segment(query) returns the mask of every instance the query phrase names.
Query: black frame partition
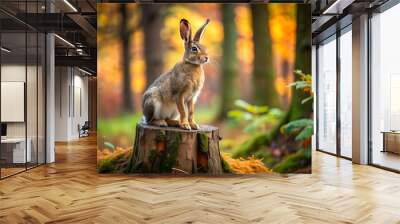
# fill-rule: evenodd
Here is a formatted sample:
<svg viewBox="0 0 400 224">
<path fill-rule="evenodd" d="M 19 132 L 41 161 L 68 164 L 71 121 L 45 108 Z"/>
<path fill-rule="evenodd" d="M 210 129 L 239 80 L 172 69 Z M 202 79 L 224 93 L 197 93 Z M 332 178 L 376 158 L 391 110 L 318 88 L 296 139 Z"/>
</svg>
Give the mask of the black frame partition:
<svg viewBox="0 0 400 224">
<path fill-rule="evenodd" d="M 341 153 L 341 115 L 340 111 L 341 101 L 341 96 L 340 92 L 341 88 L 340 89 L 341 79 L 341 65 L 340 60 L 341 60 L 340 56 L 341 42 L 340 36 L 341 38 L 341 30 L 338 29 L 336 32 L 336 153 L 338 156 L 342 156 Z"/>
<path fill-rule="evenodd" d="M 342 129 L 341 124 L 341 110 L 340 106 L 341 102 L 340 91 L 341 71 L 340 60 L 340 39 L 342 35 L 348 32 L 351 32 L 351 16 L 345 16 L 341 21 L 341 22 L 333 25 L 332 28 L 328 28 L 325 32 L 321 33 L 322 38 L 317 38 L 316 47 L 316 98 L 316 109 L 315 107 L 316 115 L 316 150 L 321 152 L 342 158 L 349 160 L 352 160 L 352 158 L 344 156 L 341 152 L 341 133 Z M 319 118 L 320 111 L 319 106 L 320 101 L 318 96 L 319 96 L 321 91 L 319 87 L 320 82 L 320 78 L 319 69 L 320 68 L 319 61 L 320 56 L 319 53 L 320 44 L 331 41 L 336 41 L 336 90 L 336 133 L 335 141 L 336 143 L 336 151 L 333 153 L 326 150 L 327 149 L 320 148 L 319 137 L 320 137 L 319 128 L 320 123 Z"/>
<path fill-rule="evenodd" d="M 15 136 L 9 136 L 8 132 L 5 141 L 9 138 L 24 138 L 24 156 L 23 163 L 16 163 L 13 157 L 11 163 L 5 161 L 10 161 L 10 156 L 2 153 L 8 143 L 0 144 L 0 179 L 6 178 L 36 167 L 46 163 L 46 87 L 46 79 L 47 75 L 46 62 L 47 55 L 46 42 L 46 33 L 31 26 L 16 17 L 13 13 L 9 12 L 3 3 L 0 3 L 0 16 L 19 25 L 12 29 L 7 29 L 0 19 L 0 46 L 9 50 L 1 50 L 0 55 L 0 82 L 3 83 L 4 70 L 9 66 L 18 67 L 18 71 L 24 71 L 25 74 L 18 74 L 25 76 L 24 83 L 24 121 L 12 122 L 13 121 L 2 122 L 1 113 L 0 114 L 0 123 L 7 123 L 7 126 L 13 126 L 14 133 L 17 125 L 20 131 Z M 21 11 L 19 14 L 25 16 L 25 22 L 27 17 L 27 13 L 39 13 L 39 6 L 47 2 L 44 0 L 17 0 L 16 3 Z M 17 147 L 15 143 L 15 148 L 6 149 L 13 154 Z M 0 85 L 0 102 L 1 100 L 1 93 L 2 85 Z M 28 159 L 28 146 L 30 150 L 30 156 Z M 23 132 L 23 136 L 17 137 Z M 18 169 L 17 172 L 11 169 Z M 7 43 L 4 42 L 6 36 Z M 12 171 L 5 170 L 9 169 Z"/>
</svg>

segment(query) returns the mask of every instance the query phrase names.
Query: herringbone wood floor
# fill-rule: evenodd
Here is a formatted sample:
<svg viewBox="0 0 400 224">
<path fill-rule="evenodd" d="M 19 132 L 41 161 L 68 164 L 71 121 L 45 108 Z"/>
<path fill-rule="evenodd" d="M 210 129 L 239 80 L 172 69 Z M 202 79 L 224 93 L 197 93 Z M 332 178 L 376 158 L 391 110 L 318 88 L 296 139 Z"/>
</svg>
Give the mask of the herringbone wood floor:
<svg viewBox="0 0 400 224">
<path fill-rule="evenodd" d="M 67 145 L 57 145 L 57 163 L 40 167 L 10 178 L 0 181 L 0 223 L 172 223 L 374 223 L 400 223 L 400 175 L 371 167 L 354 165 L 348 161 L 317 152 L 313 154 L 313 174 L 281 176 L 276 175 L 221 177 L 144 177 L 121 175 L 98 175 L 95 169 L 96 153 L 95 138 L 87 138 L 79 142 L 74 142 Z"/>
</svg>

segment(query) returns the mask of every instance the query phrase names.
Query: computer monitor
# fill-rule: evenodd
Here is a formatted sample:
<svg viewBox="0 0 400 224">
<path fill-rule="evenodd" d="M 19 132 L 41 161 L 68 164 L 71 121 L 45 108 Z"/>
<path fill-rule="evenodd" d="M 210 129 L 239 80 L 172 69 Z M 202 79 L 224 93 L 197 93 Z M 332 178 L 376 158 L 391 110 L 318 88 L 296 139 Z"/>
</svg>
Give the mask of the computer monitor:
<svg viewBox="0 0 400 224">
<path fill-rule="evenodd" d="M 1 123 L 1 136 L 7 136 L 7 124 L 5 123 Z"/>
</svg>

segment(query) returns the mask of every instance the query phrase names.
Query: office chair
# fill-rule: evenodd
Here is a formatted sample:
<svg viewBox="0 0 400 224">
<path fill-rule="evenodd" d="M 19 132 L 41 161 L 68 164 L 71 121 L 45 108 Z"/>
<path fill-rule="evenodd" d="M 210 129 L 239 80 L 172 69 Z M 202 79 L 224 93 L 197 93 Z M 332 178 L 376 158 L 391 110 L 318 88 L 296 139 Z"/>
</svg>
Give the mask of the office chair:
<svg viewBox="0 0 400 224">
<path fill-rule="evenodd" d="M 81 125 L 78 125 L 79 133 L 79 138 L 84 137 L 90 136 L 89 135 L 90 125 L 89 121 L 85 121 L 84 125 L 80 127 L 79 126 Z"/>
</svg>

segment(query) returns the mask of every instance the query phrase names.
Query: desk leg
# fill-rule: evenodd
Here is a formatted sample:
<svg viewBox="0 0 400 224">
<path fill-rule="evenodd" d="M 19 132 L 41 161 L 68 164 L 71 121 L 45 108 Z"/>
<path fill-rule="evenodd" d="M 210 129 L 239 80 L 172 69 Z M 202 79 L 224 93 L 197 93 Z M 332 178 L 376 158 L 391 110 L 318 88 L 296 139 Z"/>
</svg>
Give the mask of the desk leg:
<svg viewBox="0 0 400 224">
<path fill-rule="evenodd" d="M 387 134 L 383 133 L 383 150 L 380 152 L 386 152 L 386 135 Z"/>
</svg>

